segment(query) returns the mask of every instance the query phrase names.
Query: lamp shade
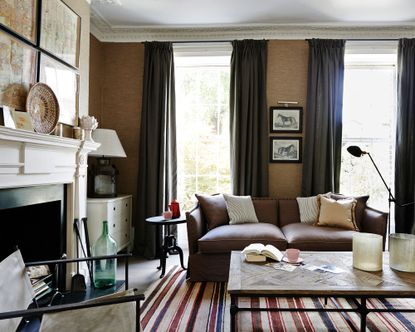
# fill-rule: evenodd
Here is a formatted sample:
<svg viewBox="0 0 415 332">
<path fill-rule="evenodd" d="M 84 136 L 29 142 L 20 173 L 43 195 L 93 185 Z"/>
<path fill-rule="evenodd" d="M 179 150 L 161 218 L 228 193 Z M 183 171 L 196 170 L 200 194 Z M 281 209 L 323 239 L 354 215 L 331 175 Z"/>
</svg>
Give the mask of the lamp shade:
<svg viewBox="0 0 415 332">
<path fill-rule="evenodd" d="M 367 154 L 367 152 L 361 150 L 360 147 L 356 146 L 349 146 L 347 149 L 348 152 L 352 155 L 356 157 L 360 157 L 364 154 Z"/>
<path fill-rule="evenodd" d="M 94 141 L 101 144 L 99 148 L 95 151 L 92 152 L 88 155 L 93 156 L 118 157 L 127 157 L 115 130 L 109 129 L 102 129 L 100 128 L 93 131 L 92 136 Z"/>
</svg>

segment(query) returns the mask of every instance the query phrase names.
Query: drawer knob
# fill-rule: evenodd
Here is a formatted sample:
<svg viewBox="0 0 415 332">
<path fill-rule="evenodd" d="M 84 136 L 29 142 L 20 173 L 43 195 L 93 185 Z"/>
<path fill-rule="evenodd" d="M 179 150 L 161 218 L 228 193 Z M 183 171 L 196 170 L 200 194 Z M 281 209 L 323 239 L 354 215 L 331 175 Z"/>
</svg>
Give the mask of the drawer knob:
<svg viewBox="0 0 415 332">
<path fill-rule="evenodd" d="M 125 222 L 128 222 L 128 219 L 126 217 Z"/>
<path fill-rule="evenodd" d="M 116 224 L 113 224 L 114 229 L 116 226 Z"/>
<path fill-rule="evenodd" d="M 116 209 L 114 206 L 113 208 L 114 212 Z"/>
</svg>

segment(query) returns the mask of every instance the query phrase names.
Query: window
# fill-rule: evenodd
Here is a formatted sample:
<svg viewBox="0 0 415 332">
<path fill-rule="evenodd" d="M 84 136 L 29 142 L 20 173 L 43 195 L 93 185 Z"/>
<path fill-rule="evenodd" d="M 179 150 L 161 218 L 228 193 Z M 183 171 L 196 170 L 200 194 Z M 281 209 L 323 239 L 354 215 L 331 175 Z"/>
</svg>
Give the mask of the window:
<svg viewBox="0 0 415 332">
<path fill-rule="evenodd" d="M 386 211 L 388 210 L 388 192 L 367 155 L 360 158 L 354 157 L 347 152 L 346 148 L 351 145 L 357 145 L 363 150 L 370 153 L 389 187 L 393 188 L 394 174 L 394 154 L 395 122 L 397 104 L 396 97 L 396 64 L 397 58 L 396 53 L 397 47 L 396 43 L 386 42 L 347 42 L 346 46 L 345 59 L 345 71 L 343 109 L 343 119 L 342 158 L 340 182 L 340 192 L 347 194 L 359 195 L 370 194 L 368 205 Z"/>
<path fill-rule="evenodd" d="M 178 178 L 178 199 L 182 205 L 182 210 L 190 210 L 195 204 L 194 193 L 205 193 L 230 192 L 230 152 L 229 119 L 230 58 L 232 49 L 230 43 L 219 43 L 217 44 L 180 44 L 174 45 L 176 103 Z"/>
</svg>

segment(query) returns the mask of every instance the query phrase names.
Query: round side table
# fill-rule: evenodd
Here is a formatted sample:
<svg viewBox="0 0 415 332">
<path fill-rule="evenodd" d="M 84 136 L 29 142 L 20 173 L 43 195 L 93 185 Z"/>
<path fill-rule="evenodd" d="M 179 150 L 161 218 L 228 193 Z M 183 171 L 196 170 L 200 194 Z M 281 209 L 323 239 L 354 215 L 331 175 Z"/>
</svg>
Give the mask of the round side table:
<svg viewBox="0 0 415 332">
<path fill-rule="evenodd" d="M 186 222 L 186 217 L 182 216 L 178 218 L 170 219 L 165 219 L 161 216 L 156 216 L 145 219 L 147 223 L 158 226 L 163 226 L 165 235 L 163 241 L 160 252 L 160 266 L 156 268 L 162 271 L 161 272 L 160 278 L 164 277 L 165 274 L 167 254 L 175 252 L 179 254 L 181 266 L 185 271 L 187 269 L 184 267 L 183 258 L 183 250 L 177 245 L 177 241 L 175 236 L 170 232 L 170 226 L 173 225 L 181 224 Z"/>
</svg>

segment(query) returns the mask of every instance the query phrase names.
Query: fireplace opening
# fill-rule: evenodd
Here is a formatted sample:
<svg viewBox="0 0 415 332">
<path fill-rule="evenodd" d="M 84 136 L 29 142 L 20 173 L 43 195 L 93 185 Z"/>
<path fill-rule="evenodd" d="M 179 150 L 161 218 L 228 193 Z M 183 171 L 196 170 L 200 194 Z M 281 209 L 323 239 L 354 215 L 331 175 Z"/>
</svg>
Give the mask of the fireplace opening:
<svg viewBox="0 0 415 332">
<path fill-rule="evenodd" d="M 0 221 L 1 225 L 0 240 L 0 259 L 2 260 L 15 250 L 16 246 L 20 249 L 25 262 L 39 261 L 53 259 L 59 259 L 66 250 L 66 211 L 65 207 L 66 197 L 66 185 L 61 184 L 59 185 L 50 185 L 31 187 L 4 189 L 0 190 Z M 59 277 L 58 285 L 61 285 L 61 277 Z"/>
</svg>

